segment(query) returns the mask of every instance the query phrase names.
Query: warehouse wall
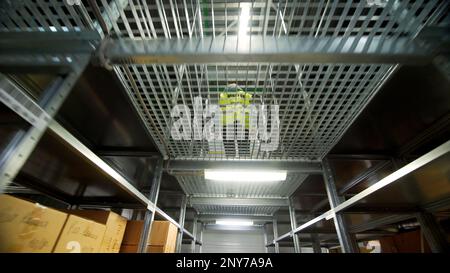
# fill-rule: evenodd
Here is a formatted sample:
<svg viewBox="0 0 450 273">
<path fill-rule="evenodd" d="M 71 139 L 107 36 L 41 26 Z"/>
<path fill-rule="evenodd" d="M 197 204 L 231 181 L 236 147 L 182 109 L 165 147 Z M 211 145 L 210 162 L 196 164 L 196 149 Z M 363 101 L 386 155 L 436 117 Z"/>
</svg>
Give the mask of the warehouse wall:
<svg viewBox="0 0 450 273">
<path fill-rule="evenodd" d="M 263 230 L 214 230 L 206 229 L 203 234 L 203 242 L 202 253 L 214 253 L 218 252 L 227 253 L 265 253 Z"/>
</svg>

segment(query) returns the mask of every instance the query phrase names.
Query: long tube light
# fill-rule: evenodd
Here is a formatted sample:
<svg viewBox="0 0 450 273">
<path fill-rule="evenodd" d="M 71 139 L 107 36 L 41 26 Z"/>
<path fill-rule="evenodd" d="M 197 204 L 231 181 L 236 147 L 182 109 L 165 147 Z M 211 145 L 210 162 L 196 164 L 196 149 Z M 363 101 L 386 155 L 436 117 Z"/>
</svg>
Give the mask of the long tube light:
<svg viewBox="0 0 450 273">
<path fill-rule="evenodd" d="M 223 219 L 221 220 L 216 220 L 216 225 L 231 226 L 253 226 L 253 221 L 247 220 L 239 220 L 227 219 Z"/>
<path fill-rule="evenodd" d="M 220 181 L 225 182 L 273 182 L 282 181 L 286 180 L 287 172 L 285 171 L 275 171 L 253 170 L 205 170 L 204 174 L 206 180 Z"/>
<path fill-rule="evenodd" d="M 247 35 L 247 31 L 248 25 L 250 18 L 250 10 L 251 4 L 249 3 L 241 3 L 241 13 L 239 19 L 239 31 L 238 35 L 241 37 L 245 36 Z"/>
</svg>

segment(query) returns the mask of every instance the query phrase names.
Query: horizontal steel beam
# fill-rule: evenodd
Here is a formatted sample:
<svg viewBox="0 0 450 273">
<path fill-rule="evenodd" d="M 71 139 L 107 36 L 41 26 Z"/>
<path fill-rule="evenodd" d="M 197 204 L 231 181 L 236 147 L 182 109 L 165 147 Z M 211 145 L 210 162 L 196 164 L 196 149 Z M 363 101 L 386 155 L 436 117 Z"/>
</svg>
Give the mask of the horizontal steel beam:
<svg viewBox="0 0 450 273">
<path fill-rule="evenodd" d="M 176 226 L 179 230 L 181 228 L 180 224 L 175 220 L 167 214 L 161 209 L 157 207 L 155 209 L 156 214 L 157 214 L 166 220 L 170 222 Z M 182 230 L 183 234 L 190 238 L 190 239 L 194 239 L 194 237 L 187 229 L 183 228 Z M 202 243 L 201 241 L 197 240 L 196 239 L 196 243 L 201 245 Z"/>
<path fill-rule="evenodd" d="M 401 168 L 377 182 L 361 192 L 332 209 L 331 209 L 319 216 L 301 225 L 294 230 L 274 239 L 274 242 L 277 242 L 293 235 L 322 220 L 328 220 L 333 218 L 334 214 L 345 210 L 352 206 L 366 197 L 372 194 L 386 186 L 396 181 L 420 168 L 438 158 L 450 152 L 450 140 L 449 140 L 436 148 Z"/>
<path fill-rule="evenodd" d="M 123 150 L 122 149 L 118 150 L 114 149 L 115 150 L 98 150 L 97 149 L 96 154 L 100 156 L 104 156 L 109 157 L 109 156 L 114 157 L 133 157 L 152 158 L 160 158 L 162 157 L 160 153 L 147 151 L 143 151 Z"/>
<path fill-rule="evenodd" d="M 49 129 L 73 148 L 84 157 L 92 164 L 98 168 L 104 173 L 110 177 L 118 186 L 130 194 L 134 197 L 140 202 L 144 204 L 149 210 L 154 211 L 155 204 L 151 202 L 128 181 L 121 175 L 87 147 L 82 143 L 68 131 L 64 128 L 58 123 L 53 120 L 49 124 Z"/>
<path fill-rule="evenodd" d="M 353 188 L 367 179 L 371 177 L 377 173 L 384 168 L 392 163 L 392 161 L 382 161 L 365 170 L 346 184 L 339 190 L 339 195 L 343 195 L 351 189 Z"/>
<path fill-rule="evenodd" d="M 175 171 L 195 171 L 209 169 L 245 169 L 278 170 L 285 170 L 289 172 L 307 173 L 311 174 L 315 173 L 320 174 L 322 171 L 320 162 L 305 162 L 283 161 L 260 161 L 256 160 L 248 161 L 238 160 L 234 161 L 216 160 L 212 161 L 202 160 L 171 160 L 166 165 L 166 170 Z"/>
<path fill-rule="evenodd" d="M 286 198 L 228 198 L 206 197 L 190 197 L 190 203 L 192 206 L 199 205 L 210 205 L 231 206 L 267 206 L 280 207 L 288 205 Z"/>
<path fill-rule="evenodd" d="M 383 217 L 378 218 L 361 224 L 355 225 L 350 228 L 350 232 L 353 233 L 363 233 L 370 230 L 385 226 L 390 225 L 404 221 L 414 218 L 414 214 L 404 214 L 400 215 L 391 215 Z"/>
<path fill-rule="evenodd" d="M 20 31 L 22 32 L 0 32 L 0 71 L 7 73 L 54 73 L 65 74 L 76 69 L 79 64 L 75 63 L 74 57 L 79 54 L 90 55 L 96 48 L 100 42 L 100 35 L 95 31 L 79 31 L 57 32 L 42 32 L 38 31 L 30 32 Z"/>
<path fill-rule="evenodd" d="M 328 220 L 333 214 L 343 210 L 355 204 L 364 198 L 374 193 L 384 187 L 392 183 L 413 172 L 436 159 L 450 152 L 450 139 L 448 141 L 417 159 L 394 172 L 352 197 L 334 208 L 327 217 Z"/>
<path fill-rule="evenodd" d="M 61 54 L 89 54 L 96 48 L 100 41 L 100 35 L 95 31 L 44 32 L 37 31 L 33 32 L 21 32 L 0 32 L 0 55 L 20 55 L 24 54 L 28 55 L 45 54 L 50 54 L 54 55 Z"/>
<path fill-rule="evenodd" d="M 103 54 L 108 61 L 114 64 L 126 63 L 145 64 L 165 64 L 206 63 L 241 62 L 249 63 L 264 62 L 287 63 L 386 63 L 423 64 L 431 61 L 430 49 L 405 38 L 377 38 L 369 39 L 365 37 L 310 37 L 288 36 L 283 37 L 267 36 L 249 36 L 245 37 L 233 36 L 225 37 L 209 37 L 185 39 L 151 39 L 145 40 L 123 39 L 112 41 L 106 45 Z"/>
</svg>

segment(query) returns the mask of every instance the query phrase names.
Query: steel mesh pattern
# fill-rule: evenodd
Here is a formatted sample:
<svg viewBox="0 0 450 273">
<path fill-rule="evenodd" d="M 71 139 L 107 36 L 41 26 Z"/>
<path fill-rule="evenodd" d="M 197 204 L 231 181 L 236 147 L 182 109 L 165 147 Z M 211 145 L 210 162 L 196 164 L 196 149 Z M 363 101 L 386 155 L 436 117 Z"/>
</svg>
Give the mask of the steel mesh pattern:
<svg viewBox="0 0 450 273">
<path fill-rule="evenodd" d="M 319 160 L 332 148 L 355 118 L 377 91 L 378 84 L 393 67 L 389 65 L 307 64 L 288 65 L 272 63 L 244 64 L 231 63 L 212 65 L 193 64 L 183 65 L 119 65 L 115 69 L 140 115 L 159 148 L 165 155 L 175 159 L 259 159 L 282 160 Z M 369 5 L 367 1 L 279 1 L 269 1 L 268 7 L 265 1 L 252 1 L 250 9 L 250 18 L 247 31 L 247 35 L 281 35 L 319 37 L 323 36 L 364 38 L 369 40 L 375 37 L 413 37 L 438 9 L 444 7 L 444 12 L 438 12 L 440 18 L 448 17 L 448 6 L 442 1 L 390 1 L 381 5 Z M 192 109 L 194 97 L 199 95 L 211 103 L 218 103 L 219 92 L 231 83 L 236 83 L 244 90 L 253 94 L 254 103 L 275 104 L 280 105 L 280 144 L 274 152 L 262 152 L 257 144 L 247 141 L 223 140 L 223 147 L 202 141 L 176 141 L 170 135 L 171 118 L 170 109 L 177 104 L 187 104 Z M 115 35 L 137 39 L 202 37 L 207 36 L 238 35 L 241 7 L 246 4 L 234 1 L 131 1 L 114 25 Z"/>
<path fill-rule="evenodd" d="M 133 100 L 152 131 L 159 145 L 168 150 L 168 154 L 178 159 L 238 158 L 243 159 L 282 159 L 286 160 L 319 159 L 326 154 L 340 134 L 344 132 L 352 119 L 361 109 L 373 93 L 374 88 L 390 68 L 389 65 L 343 65 L 336 64 L 322 65 L 306 64 L 297 69 L 293 66 L 280 64 L 265 64 L 249 65 L 229 64 L 225 65 L 187 65 L 184 77 L 178 80 L 173 66 L 138 66 L 134 65 L 118 68 L 125 76 L 123 82 Z M 280 146 L 275 152 L 264 152 L 255 147 L 248 138 L 248 130 L 244 141 L 224 140 L 225 154 L 210 153 L 207 141 L 196 141 L 174 140 L 170 135 L 170 109 L 177 104 L 186 104 L 192 107 L 195 96 L 200 96 L 213 104 L 219 104 L 219 92 L 230 82 L 238 84 L 244 90 L 252 94 L 254 103 L 268 105 L 275 104 L 279 105 L 280 123 Z"/>
<path fill-rule="evenodd" d="M 379 81 L 392 69 L 390 65 L 308 64 L 287 65 L 274 63 L 242 64 L 231 63 L 214 65 L 118 65 L 114 68 L 155 142 L 164 155 L 174 159 L 259 159 L 282 160 L 319 160 L 329 151 L 368 102 L 376 93 Z M 108 28 L 113 38 L 127 37 L 135 39 L 213 37 L 239 34 L 241 11 L 245 5 L 249 6 L 250 14 L 246 35 L 317 37 L 365 38 L 369 41 L 375 37 L 396 38 L 401 37 L 412 38 L 429 22 L 440 23 L 449 19 L 449 2 L 441 0 L 378 1 L 378 5 L 366 0 L 352 1 L 328 1 L 324 0 L 306 1 L 242 1 L 144 0 L 96 0 L 97 9 L 87 1 L 81 1 L 80 5 L 69 5 L 67 1 L 53 0 L 40 1 L 26 0 L 20 1 L 6 1 L 0 5 L 0 31 L 77 31 L 94 28 L 100 31 L 100 23 Z M 218 93 L 229 83 L 236 83 L 246 91 L 254 94 L 254 102 L 280 105 L 280 144 L 274 152 L 261 152 L 258 145 L 249 141 L 223 141 L 223 151 L 210 151 L 221 145 L 209 145 L 204 141 L 176 141 L 171 138 L 169 132 L 172 123 L 169 112 L 176 103 L 183 103 L 192 107 L 194 97 L 199 95 L 213 103 L 217 102 Z M 58 56 L 49 56 L 57 61 Z"/>
<path fill-rule="evenodd" d="M 271 183 L 232 183 L 213 181 L 207 181 L 201 176 L 189 176 L 185 175 L 181 176 L 176 176 L 182 188 L 187 194 L 199 197 L 236 197 L 240 198 L 289 197 L 300 185 L 306 177 L 306 175 L 291 173 L 293 174 L 288 174 L 286 181 Z"/>
<path fill-rule="evenodd" d="M 63 0 L 46 0 L 42 1 L 38 0 L 19 0 L 15 1 L 3 1 L 0 5 L 0 31 L 45 31 L 49 32 L 66 31 L 78 31 L 89 28 L 89 25 L 84 18 L 82 14 L 85 8 L 82 2 L 78 5 L 69 5 Z"/>
<path fill-rule="evenodd" d="M 280 209 L 280 207 L 266 206 L 233 206 L 211 205 L 193 205 L 192 207 L 203 215 L 207 214 L 222 215 L 226 216 L 235 215 L 242 215 L 263 216 L 268 216 L 273 215 L 276 211 Z"/>
<path fill-rule="evenodd" d="M 416 30 L 428 20 L 430 16 L 439 8 L 446 7 L 443 1 L 380 1 L 380 5 L 369 3 L 374 1 L 361 0 L 351 1 L 346 0 L 334 1 L 319 0 L 309 1 L 195 1 L 184 0 L 155 1 L 131 0 L 114 26 L 116 35 L 134 38 L 186 38 L 194 36 L 206 36 L 237 35 L 239 31 L 239 21 L 243 5 L 250 5 L 250 18 L 248 26 L 248 33 L 254 35 L 260 34 L 267 35 L 302 35 L 306 36 L 379 35 L 389 36 L 396 35 L 413 35 Z M 117 0 L 113 0 L 109 5 L 114 6 Z M 110 20 L 106 15 L 105 20 Z M 104 6 L 106 1 L 102 0 Z"/>
</svg>

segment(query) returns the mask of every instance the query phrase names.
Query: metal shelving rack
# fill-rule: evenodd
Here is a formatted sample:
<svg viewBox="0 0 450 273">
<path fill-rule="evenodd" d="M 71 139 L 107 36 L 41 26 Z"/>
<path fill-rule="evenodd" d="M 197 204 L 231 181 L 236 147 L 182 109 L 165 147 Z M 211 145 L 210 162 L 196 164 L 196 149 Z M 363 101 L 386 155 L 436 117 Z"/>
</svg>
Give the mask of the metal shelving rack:
<svg viewBox="0 0 450 273">
<path fill-rule="evenodd" d="M 449 146 L 448 142 L 393 173 L 390 180 L 382 180 L 344 202 L 335 188 L 331 169 L 325 157 L 360 113 L 401 64 L 421 64 L 431 62 L 441 42 L 439 38 L 420 37 L 427 28 L 447 24 L 449 19 L 448 1 L 380 1 L 375 4 L 369 1 L 250 1 L 246 4 L 239 1 L 176 1 L 116 0 L 82 1 L 79 5 L 71 6 L 62 1 L 51 0 L 46 2 L 26 1 L 27 7 L 18 4 L 0 18 L 0 30 L 8 39 L 1 43 L 7 50 L 0 57 L 3 71 L 43 68 L 50 71 L 65 72 L 66 76 L 56 81 L 59 88 L 50 88 L 40 102 L 30 99 L 6 80 L 2 82 L 2 93 L 17 99 L 5 103 L 33 125 L 26 135 L 16 137 L 1 162 L 1 184 L 4 188 L 16 175 L 47 127 L 113 180 L 115 184 L 139 201 L 148 209 L 145 218 L 147 231 L 156 213 L 174 223 L 186 235 L 196 240 L 196 235 L 184 230 L 183 220 L 186 207 L 182 206 L 180 224 L 176 222 L 155 206 L 162 167 L 160 162 L 152 191 L 148 197 L 137 191 L 130 183 L 52 119 L 86 62 L 85 55 L 95 52 L 93 60 L 116 73 L 164 160 L 169 160 L 166 169 L 175 175 L 193 207 L 202 215 L 224 212 L 231 214 L 254 214 L 270 215 L 282 206 L 289 207 L 288 198 L 309 174 L 324 174 L 331 210 L 298 227 L 293 223 L 291 232 L 275 238 L 274 244 L 324 219 L 333 219 L 342 249 L 347 252 L 356 251 L 342 212 L 363 198 L 367 198 L 388 184 L 429 162 L 448 156 Z M 217 104 L 220 91 L 230 82 L 238 84 L 257 101 L 266 105 L 276 104 L 280 105 L 280 149 L 273 152 L 262 152 L 256 143 L 223 140 L 223 153 L 211 152 L 206 141 L 177 141 L 170 138 L 170 109 L 178 103 L 193 105 L 194 97 L 199 95 Z M 226 198 L 227 187 L 203 187 L 202 178 L 178 176 L 177 171 L 201 170 L 211 166 L 232 167 L 234 163 L 252 166 L 258 164 L 267 168 L 287 168 L 289 172 L 287 187 L 269 189 L 265 192 L 252 188 L 239 189 L 240 205 L 233 205 L 237 198 Z M 240 12 L 244 5 L 249 6 L 250 14 L 244 38 L 239 33 Z M 26 44 L 37 37 L 51 42 L 58 41 L 57 46 Z M 31 104 L 38 110 L 31 118 L 25 106 Z M 291 209 L 290 219 L 295 220 L 295 210 Z M 298 240 L 294 240 L 296 250 L 301 249 Z M 434 249 L 443 249 L 437 240 Z M 430 223 L 423 213 L 422 222 Z"/>
<path fill-rule="evenodd" d="M 140 203 L 139 208 L 146 211 L 145 225 L 143 235 L 140 241 L 140 252 L 144 252 L 148 232 L 151 227 L 151 221 L 147 221 L 147 215 L 151 215 L 152 220 L 155 214 L 172 223 L 179 229 L 179 233 L 188 237 L 196 244 L 201 244 L 194 234 L 185 229 L 183 225 L 172 218 L 156 205 L 163 168 L 163 162 L 160 156 L 156 163 L 154 176 L 152 184 L 151 194 L 147 196 L 140 192 L 124 177 L 88 148 L 53 118 L 83 71 L 87 64 L 91 61 L 92 55 L 99 45 L 100 39 L 104 36 L 97 22 L 93 22 L 86 16 L 87 12 L 84 6 L 71 6 L 62 1 L 19 1 L 2 4 L 0 11 L 2 15 L 0 31 L 2 52 L 0 58 L 2 72 L 7 73 L 23 72 L 56 74 L 56 78 L 42 94 L 33 94 L 28 90 L 23 89 L 21 85 L 0 73 L 0 98 L 3 103 L 15 112 L 30 125 L 28 129 L 17 131 L 15 135 L 2 153 L 0 167 L 1 176 L 0 181 L 0 192 L 4 192 L 18 173 L 46 131 L 50 132 L 59 140 L 70 146 L 77 155 L 82 157 L 90 163 L 92 168 L 96 168 L 118 188 L 124 191 L 133 199 Z M 101 203 L 95 207 L 102 207 Z"/>
</svg>

